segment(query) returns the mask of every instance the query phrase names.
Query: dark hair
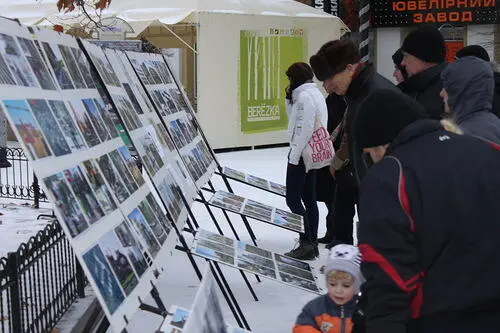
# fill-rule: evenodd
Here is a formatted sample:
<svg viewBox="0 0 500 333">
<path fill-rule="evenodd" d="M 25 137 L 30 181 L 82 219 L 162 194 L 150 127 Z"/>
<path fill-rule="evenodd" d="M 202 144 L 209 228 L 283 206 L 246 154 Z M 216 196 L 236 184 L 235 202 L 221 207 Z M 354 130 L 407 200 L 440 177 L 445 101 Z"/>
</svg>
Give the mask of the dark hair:
<svg viewBox="0 0 500 333">
<path fill-rule="evenodd" d="M 320 48 L 316 55 L 313 55 L 310 59 L 310 63 L 315 75 L 320 81 L 324 81 L 334 75 L 341 72 L 350 64 L 354 64 L 359 62 L 361 58 L 358 47 L 354 42 L 349 39 L 341 39 L 327 42 Z"/>
<path fill-rule="evenodd" d="M 307 82 L 312 80 L 314 76 L 313 72 L 311 68 L 307 63 L 301 62 L 296 62 L 287 69 L 286 74 L 290 81 L 289 85 L 286 89 L 286 98 L 292 103 L 292 93 L 294 89 Z"/>
</svg>

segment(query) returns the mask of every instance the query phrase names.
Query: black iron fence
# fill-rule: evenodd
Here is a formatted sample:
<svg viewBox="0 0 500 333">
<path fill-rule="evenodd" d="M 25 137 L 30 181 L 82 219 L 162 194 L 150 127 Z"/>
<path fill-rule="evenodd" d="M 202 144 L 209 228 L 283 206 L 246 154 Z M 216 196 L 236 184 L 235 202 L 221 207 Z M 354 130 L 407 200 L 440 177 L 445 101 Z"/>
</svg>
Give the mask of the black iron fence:
<svg viewBox="0 0 500 333">
<path fill-rule="evenodd" d="M 84 288 L 87 283 L 84 273 L 75 257 L 72 249 L 59 224 L 55 221 L 39 232 L 26 243 L 21 244 L 17 252 L 9 253 L 6 258 L 0 258 L 0 333 L 47 333 L 51 331 L 76 298 L 84 296 Z"/>
<path fill-rule="evenodd" d="M 21 148 L 6 147 L 7 159 L 12 165 L 11 167 L 0 169 L 0 197 L 4 197 L 27 200 L 33 200 L 35 207 L 38 207 L 38 202 L 43 201 L 47 201 L 45 194 L 39 187 L 38 181 L 31 168 L 28 160 L 23 149 Z"/>
</svg>

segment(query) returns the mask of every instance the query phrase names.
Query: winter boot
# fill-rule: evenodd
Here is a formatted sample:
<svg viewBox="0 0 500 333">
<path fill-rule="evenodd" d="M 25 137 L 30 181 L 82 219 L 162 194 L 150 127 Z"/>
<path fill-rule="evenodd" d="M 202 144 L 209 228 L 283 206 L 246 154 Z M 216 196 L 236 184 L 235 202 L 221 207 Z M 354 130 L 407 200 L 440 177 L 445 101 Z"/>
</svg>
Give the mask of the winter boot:
<svg viewBox="0 0 500 333">
<path fill-rule="evenodd" d="M 305 242 L 300 242 L 300 245 L 295 249 L 287 253 L 285 253 L 285 255 L 299 260 L 314 260 L 317 256 L 317 250 L 318 252 L 317 246 L 315 243 Z"/>
<path fill-rule="evenodd" d="M 334 237 L 333 234 L 330 229 L 327 229 L 326 233 L 324 237 L 318 239 L 318 242 L 322 244 L 328 244 L 333 241 Z"/>
</svg>

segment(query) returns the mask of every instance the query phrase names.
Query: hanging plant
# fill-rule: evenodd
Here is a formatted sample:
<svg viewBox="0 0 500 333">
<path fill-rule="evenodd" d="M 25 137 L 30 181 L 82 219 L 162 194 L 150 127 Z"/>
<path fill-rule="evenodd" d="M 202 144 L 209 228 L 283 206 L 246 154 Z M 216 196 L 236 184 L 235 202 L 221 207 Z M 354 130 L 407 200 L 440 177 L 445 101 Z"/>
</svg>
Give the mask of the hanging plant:
<svg viewBox="0 0 500 333">
<path fill-rule="evenodd" d="M 78 7 L 90 6 L 96 9 L 97 10 L 101 10 L 101 11 L 106 8 L 111 4 L 111 0 L 99 0 L 95 1 L 92 3 L 87 3 L 86 1 L 82 0 L 58 0 L 56 5 L 59 11 L 63 11 L 67 13 L 73 11 Z"/>
</svg>

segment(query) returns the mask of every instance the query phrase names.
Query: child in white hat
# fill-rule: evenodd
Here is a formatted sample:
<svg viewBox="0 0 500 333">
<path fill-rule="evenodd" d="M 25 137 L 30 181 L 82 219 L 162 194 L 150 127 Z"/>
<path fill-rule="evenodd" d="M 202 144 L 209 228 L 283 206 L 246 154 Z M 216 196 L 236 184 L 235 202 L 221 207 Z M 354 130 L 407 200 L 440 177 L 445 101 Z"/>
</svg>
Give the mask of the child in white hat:
<svg viewBox="0 0 500 333">
<path fill-rule="evenodd" d="M 351 318 L 355 310 L 357 298 L 363 278 L 360 269 L 361 256 L 357 247 L 351 245 L 341 244 L 332 248 L 324 271 L 328 290 L 326 294 L 318 297 L 306 304 L 296 321 L 295 325 L 293 329 L 293 333 L 317 332 L 330 333 L 351 333 L 353 324 Z"/>
</svg>

